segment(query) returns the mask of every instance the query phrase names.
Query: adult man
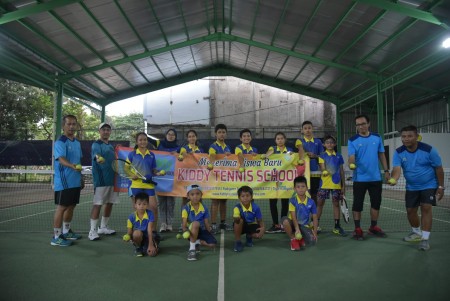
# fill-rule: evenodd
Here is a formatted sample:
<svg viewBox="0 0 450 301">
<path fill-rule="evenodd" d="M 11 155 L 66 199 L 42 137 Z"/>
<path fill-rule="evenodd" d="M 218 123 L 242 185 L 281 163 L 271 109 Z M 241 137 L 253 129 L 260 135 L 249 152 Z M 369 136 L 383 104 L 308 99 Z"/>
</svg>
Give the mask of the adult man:
<svg viewBox="0 0 450 301">
<path fill-rule="evenodd" d="M 395 185 L 400 176 L 400 170 L 402 167 L 404 176 L 406 180 L 406 187 L 405 202 L 408 220 L 412 228 L 412 232 L 408 236 L 404 237 L 404 241 L 411 242 L 420 242 L 419 249 L 425 251 L 429 249 L 429 240 L 432 223 L 432 206 L 436 206 L 436 199 L 441 200 L 444 194 L 444 173 L 441 159 L 436 149 L 429 145 L 418 141 L 418 135 L 416 126 L 409 125 L 401 130 L 401 138 L 403 145 L 395 150 L 393 161 L 392 179 L 388 180 L 390 185 Z M 421 220 L 419 220 L 418 211 L 419 205 L 421 210 Z M 419 227 L 422 226 L 422 231 Z"/>
<path fill-rule="evenodd" d="M 353 175 L 353 205 L 352 209 L 355 226 L 355 230 L 352 237 L 358 240 L 363 240 L 363 232 L 360 225 L 361 215 L 366 191 L 369 192 L 371 207 L 370 215 L 371 217 L 371 225 L 368 233 L 383 237 L 387 236 L 377 224 L 381 202 L 382 183 L 378 161 L 380 161 L 384 170 L 384 177 L 388 180 L 390 176 L 387 164 L 383 142 L 379 135 L 369 131 L 370 121 L 368 115 L 359 115 L 354 118 L 358 134 L 352 137 L 348 141 L 348 161 L 350 169 L 354 170 Z"/>
<path fill-rule="evenodd" d="M 70 246 L 73 240 L 81 239 L 81 235 L 74 233 L 71 229 L 71 223 L 75 206 L 79 203 L 82 180 L 81 173 L 82 167 L 80 163 L 82 155 L 81 147 L 79 141 L 75 138 L 75 134 L 77 126 L 77 118 L 73 115 L 67 115 L 63 117 L 62 125 L 63 127 L 63 135 L 54 143 L 54 169 L 55 173 L 54 178 L 55 202 L 57 206 L 54 216 L 54 236 L 51 241 L 51 245 L 58 246 Z"/>
<path fill-rule="evenodd" d="M 92 144 L 91 152 L 93 181 L 94 185 L 94 192 L 93 205 L 91 213 L 89 239 L 92 241 L 99 239 L 99 234 L 113 235 L 117 232 L 108 227 L 108 222 L 111 215 L 113 204 L 118 203 L 118 192 L 114 192 L 114 172 L 112 168 L 112 163 L 115 157 L 114 147 L 108 142 L 111 134 L 111 125 L 107 123 L 101 123 L 99 126 L 99 130 L 100 138 Z M 100 228 L 97 229 L 98 221 L 102 205 L 105 205 L 101 221 Z"/>
</svg>

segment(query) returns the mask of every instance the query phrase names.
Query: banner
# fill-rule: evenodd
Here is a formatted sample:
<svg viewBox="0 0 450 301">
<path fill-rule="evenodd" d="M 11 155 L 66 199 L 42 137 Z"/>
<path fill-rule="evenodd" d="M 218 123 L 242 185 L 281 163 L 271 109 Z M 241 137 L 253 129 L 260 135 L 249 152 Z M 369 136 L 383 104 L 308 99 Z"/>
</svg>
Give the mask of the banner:
<svg viewBox="0 0 450 301">
<path fill-rule="evenodd" d="M 309 182 L 309 162 L 307 158 L 303 166 L 298 165 L 298 153 L 284 154 L 274 154 L 265 159 L 261 159 L 260 155 L 244 155 L 245 172 L 239 172 L 239 161 L 237 155 L 216 155 L 216 159 L 212 170 L 207 169 L 207 165 L 210 163 L 208 154 L 185 154 L 183 161 L 176 160 L 178 156 L 167 152 L 152 150 L 156 158 L 157 169 L 167 171 L 165 176 L 154 176 L 153 180 L 158 183 L 155 190 L 158 195 L 182 197 L 186 196 L 186 186 L 196 183 L 202 187 L 204 198 L 215 199 L 237 199 L 237 189 L 244 185 L 250 186 L 253 190 L 255 199 L 282 198 L 290 198 L 293 193 L 293 180 L 300 175 L 304 175 Z M 121 191 L 127 191 L 130 181 L 117 176 L 115 184 L 116 188 Z M 116 152 L 118 158 L 126 159 L 128 153 L 134 149 L 126 147 L 117 147 Z"/>
</svg>

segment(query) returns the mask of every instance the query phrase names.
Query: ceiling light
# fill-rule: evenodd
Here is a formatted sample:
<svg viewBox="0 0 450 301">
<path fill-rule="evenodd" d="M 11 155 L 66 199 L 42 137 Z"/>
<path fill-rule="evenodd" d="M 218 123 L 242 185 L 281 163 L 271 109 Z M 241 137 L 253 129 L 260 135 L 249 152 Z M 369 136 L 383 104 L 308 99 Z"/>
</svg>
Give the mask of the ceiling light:
<svg viewBox="0 0 450 301">
<path fill-rule="evenodd" d="M 448 38 L 444 40 L 442 44 L 442 47 L 446 48 L 450 48 L 450 38 Z"/>
</svg>

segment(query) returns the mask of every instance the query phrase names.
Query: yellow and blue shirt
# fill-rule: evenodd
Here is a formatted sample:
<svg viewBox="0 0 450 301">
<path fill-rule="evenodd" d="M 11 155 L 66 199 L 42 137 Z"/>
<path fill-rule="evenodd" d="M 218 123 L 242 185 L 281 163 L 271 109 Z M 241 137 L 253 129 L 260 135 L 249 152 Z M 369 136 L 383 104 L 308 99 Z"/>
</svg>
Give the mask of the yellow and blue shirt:
<svg viewBox="0 0 450 301">
<path fill-rule="evenodd" d="M 298 223 L 299 224 L 305 226 L 309 224 L 311 214 L 317 214 L 317 208 L 313 200 L 312 199 L 305 196 L 305 200 L 303 201 L 299 198 L 297 194 L 293 194 L 295 195 L 289 199 L 289 212 L 295 212 Z M 289 218 L 292 219 L 290 215 L 289 214 Z"/>
<path fill-rule="evenodd" d="M 303 137 L 304 138 L 297 139 L 295 145 L 297 149 L 301 146 L 302 146 L 305 152 L 310 152 L 319 155 L 323 152 L 324 152 L 324 148 L 321 140 L 313 137 L 310 139 Z M 310 170 L 312 171 L 316 171 L 320 170 L 318 163 L 318 160 L 315 158 L 310 158 Z"/>
<path fill-rule="evenodd" d="M 249 206 L 249 208 L 247 208 L 241 203 L 236 204 L 233 210 L 233 218 L 237 218 L 241 217 L 244 221 L 245 223 L 250 224 L 258 224 L 258 220 L 262 220 L 262 215 L 260 207 L 255 203 L 251 202 Z"/>
<path fill-rule="evenodd" d="M 129 217 L 127 221 L 127 228 L 130 229 L 144 231 L 142 232 L 147 233 L 148 228 L 149 224 L 150 223 L 154 222 L 154 216 L 152 211 L 148 209 L 147 209 L 144 214 L 141 220 L 136 212 L 132 213 Z"/>
<path fill-rule="evenodd" d="M 180 154 L 189 153 L 204 153 L 203 149 L 199 148 L 197 145 L 193 147 L 192 147 L 188 144 L 189 145 L 182 146 L 180 149 Z"/>
<path fill-rule="evenodd" d="M 318 160 L 320 164 L 325 164 L 326 169 L 330 174 L 327 176 L 321 176 L 320 187 L 322 189 L 341 189 L 341 176 L 340 171 L 341 167 L 344 163 L 343 156 L 333 151 L 326 151 L 320 154 Z"/>
<path fill-rule="evenodd" d="M 71 168 L 65 166 L 60 163 L 58 159 L 61 157 L 63 157 L 73 164 L 78 164 L 81 162 L 82 154 L 81 146 L 79 141 L 75 138 L 72 140 L 63 134 L 54 144 L 54 191 L 61 191 L 66 189 L 73 188 L 81 187 L 81 172 L 75 170 Z"/>
<path fill-rule="evenodd" d="M 222 144 L 217 141 L 212 144 L 211 145 L 209 149 L 209 155 L 216 154 L 224 154 L 228 152 L 232 153 L 231 152 L 231 150 L 229 146 L 224 143 Z"/>
<path fill-rule="evenodd" d="M 156 160 L 154 154 L 147 149 L 144 154 L 139 151 L 141 150 L 137 149 L 130 152 L 127 157 L 127 162 L 131 163 L 135 166 L 138 171 L 142 173 L 143 176 L 153 175 L 153 169 L 156 169 Z M 150 189 L 154 189 L 154 185 L 152 184 L 142 182 L 142 179 L 137 179 L 132 181 L 130 188 Z"/>
<path fill-rule="evenodd" d="M 183 207 L 182 212 L 182 218 L 187 218 L 188 222 L 189 223 L 193 223 L 191 222 L 197 221 L 199 222 L 202 230 L 206 230 L 204 220 L 209 218 L 209 212 L 207 208 L 200 202 L 197 210 L 192 206 L 191 202 L 189 202 Z"/>
<path fill-rule="evenodd" d="M 291 149 L 293 148 L 287 147 L 281 148 L 277 146 L 273 146 L 269 147 L 268 151 L 274 150 L 273 151 L 274 154 L 278 154 L 290 152 L 294 151 Z"/>
<path fill-rule="evenodd" d="M 257 148 L 250 146 L 247 148 L 243 145 L 245 144 L 241 144 L 237 146 L 236 146 L 235 150 L 235 154 L 237 155 L 241 153 L 244 154 L 257 154 L 258 152 Z"/>
</svg>

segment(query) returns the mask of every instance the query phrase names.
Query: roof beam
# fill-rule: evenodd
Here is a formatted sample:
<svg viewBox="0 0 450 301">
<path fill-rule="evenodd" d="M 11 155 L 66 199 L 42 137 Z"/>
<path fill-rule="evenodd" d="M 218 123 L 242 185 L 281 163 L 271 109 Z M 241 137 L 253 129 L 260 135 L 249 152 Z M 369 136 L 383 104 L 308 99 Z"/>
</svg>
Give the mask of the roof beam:
<svg viewBox="0 0 450 301">
<path fill-rule="evenodd" d="M 375 6 L 382 9 L 394 12 L 416 19 L 426 22 L 438 25 L 448 30 L 449 26 L 447 25 L 432 14 L 432 13 L 401 4 L 385 0 L 353 0 L 360 3 L 364 3 L 373 6 Z"/>
<path fill-rule="evenodd" d="M 60 7 L 64 6 L 83 1 L 84 0 L 56 0 L 43 3 L 37 3 L 36 5 L 28 6 L 22 9 L 20 9 L 7 13 L 0 16 L 0 25 L 19 20 L 30 16 L 36 14 L 49 11 L 54 9 Z"/>
</svg>

